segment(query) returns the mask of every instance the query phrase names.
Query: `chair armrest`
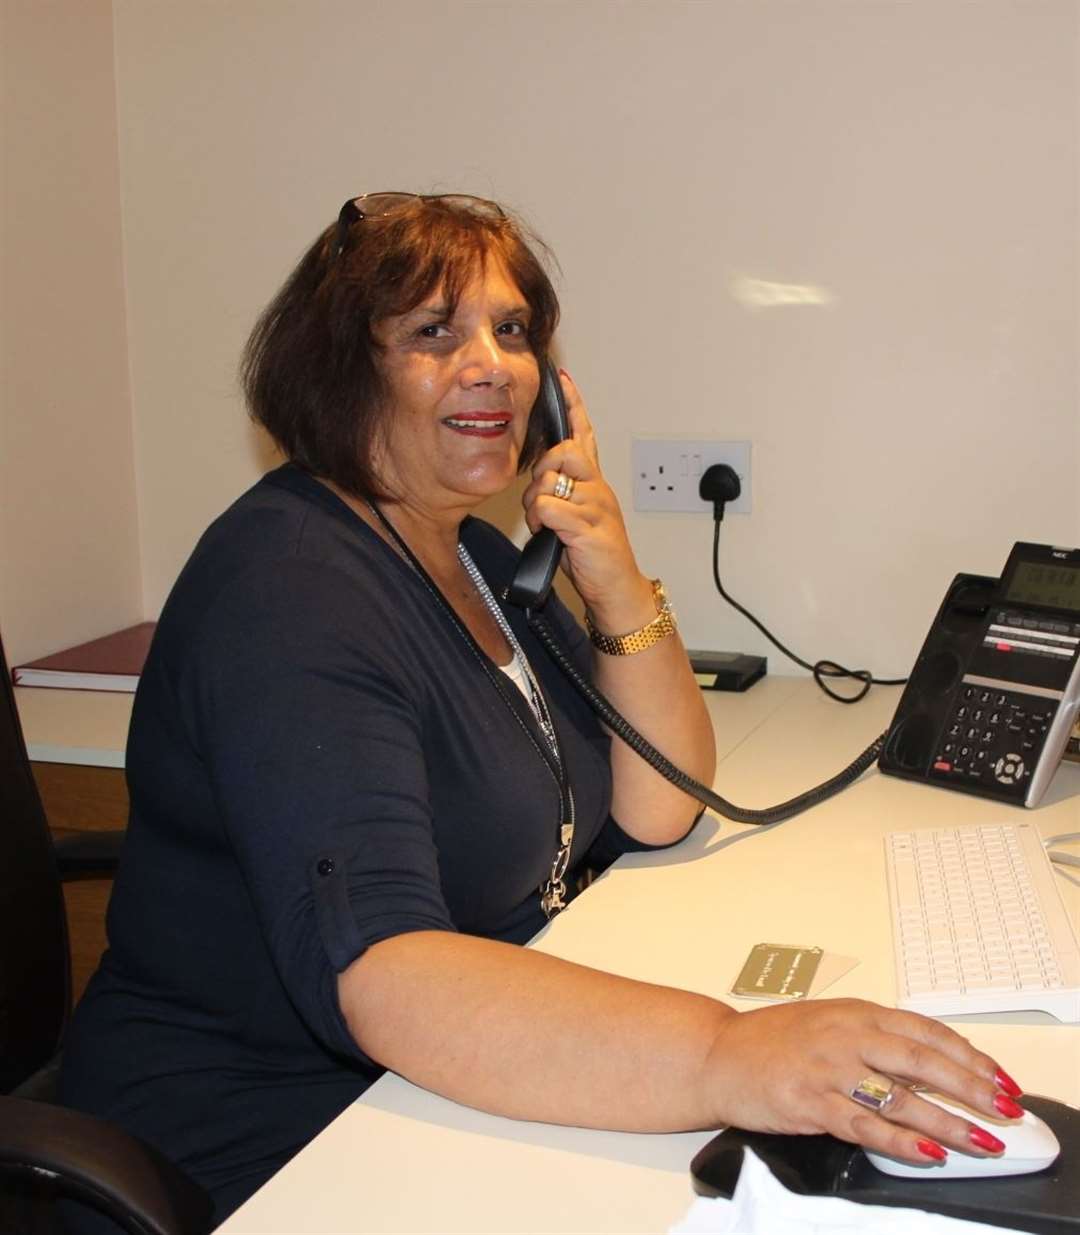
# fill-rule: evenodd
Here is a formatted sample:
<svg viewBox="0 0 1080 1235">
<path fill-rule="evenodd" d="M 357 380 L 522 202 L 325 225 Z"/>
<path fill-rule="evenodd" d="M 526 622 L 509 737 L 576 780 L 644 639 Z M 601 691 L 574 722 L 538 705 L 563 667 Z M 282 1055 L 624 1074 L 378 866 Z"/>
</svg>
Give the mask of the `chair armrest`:
<svg viewBox="0 0 1080 1235">
<path fill-rule="evenodd" d="M 204 1189 L 151 1146 L 103 1120 L 73 1110 L 49 1104 L 0 1096 L 0 1170 L 40 1177 L 43 1172 L 53 1179 L 59 1194 L 99 1209 L 133 1235 L 205 1235 L 210 1226 L 214 1203 Z"/>
<path fill-rule="evenodd" d="M 70 832 L 54 840 L 54 850 L 60 874 L 62 880 L 97 877 L 110 877 L 115 874 L 125 833 L 121 830 L 107 830 L 83 831 Z"/>
</svg>

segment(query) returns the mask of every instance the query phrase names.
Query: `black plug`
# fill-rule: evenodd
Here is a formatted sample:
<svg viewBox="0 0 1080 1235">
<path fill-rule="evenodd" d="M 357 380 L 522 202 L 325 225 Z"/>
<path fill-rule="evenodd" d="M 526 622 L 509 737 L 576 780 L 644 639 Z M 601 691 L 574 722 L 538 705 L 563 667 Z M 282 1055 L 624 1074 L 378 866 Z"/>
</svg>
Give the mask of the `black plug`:
<svg viewBox="0 0 1080 1235">
<path fill-rule="evenodd" d="M 722 521 L 726 502 L 738 499 L 741 492 L 741 483 L 737 474 L 731 466 L 723 463 L 710 465 L 703 474 L 699 486 L 699 495 L 704 501 L 713 501 L 714 519 L 717 523 Z"/>
</svg>

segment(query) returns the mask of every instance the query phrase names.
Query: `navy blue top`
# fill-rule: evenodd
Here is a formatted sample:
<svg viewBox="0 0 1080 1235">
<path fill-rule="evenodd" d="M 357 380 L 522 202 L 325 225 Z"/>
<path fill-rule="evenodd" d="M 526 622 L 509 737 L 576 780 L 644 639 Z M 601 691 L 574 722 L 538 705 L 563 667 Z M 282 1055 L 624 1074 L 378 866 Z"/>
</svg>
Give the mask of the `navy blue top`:
<svg viewBox="0 0 1080 1235">
<path fill-rule="evenodd" d="M 380 1075 L 381 1069 L 358 1049 L 344 1022 L 336 996 L 336 976 L 375 942 L 410 930 L 451 930 L 522 944 L 544 924 L 536 889 L 550 871 L 559 821 L 559 792 L 525 698 L 439 608 L 421 578 L 336 495 L 290 464 L 264 477 L 206 531 L 164 608 L 135 700 L 126 761 L 132 816 L 108 915 L 109 948 L 78 1009 L 65 1045 L 63 1101 L 113 1119 L 159 1146 L 214 1192 L 220 1220 Z M 520 612 L 505 612 L 541 683 L 558 729 L 578 812 L 571 866 L 603 864 L 635 844 L 610 821 L 609 738 L 530 632 Z M 518 551 L 490 525 L 469 518 L 461 537 L 497 597 L 511 577 Z M 588 642 L 554 595 L 545 611 L 585 671 L 589 664 Z"/>
</svg>

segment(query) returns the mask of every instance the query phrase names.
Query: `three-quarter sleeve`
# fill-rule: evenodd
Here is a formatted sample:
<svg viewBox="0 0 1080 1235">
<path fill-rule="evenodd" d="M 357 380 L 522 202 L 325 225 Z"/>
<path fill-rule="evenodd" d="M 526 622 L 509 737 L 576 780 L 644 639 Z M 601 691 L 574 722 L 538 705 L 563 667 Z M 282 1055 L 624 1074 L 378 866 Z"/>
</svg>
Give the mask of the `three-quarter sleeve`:
<svg viewBox="0 0 1080 1235">
<path fill-rule="evenodd" d="M 219 597 L 204 626 L 188 675 L 193 725 L 216 805 L 272 960 L 288 995 L 311 1030 L 331 1048 L 353 1054 L 356 1049 L 342 1019 L 336 996 L 336 976 L 375 942 L 410 930 L 454 930 L 441 890 L 421 734 L 421 705 L 409 676 L 408 660 L 388 644 L 379 609 L 352 579 L 320 563 L 296 559 L 244 577 Z"/>
</svg>

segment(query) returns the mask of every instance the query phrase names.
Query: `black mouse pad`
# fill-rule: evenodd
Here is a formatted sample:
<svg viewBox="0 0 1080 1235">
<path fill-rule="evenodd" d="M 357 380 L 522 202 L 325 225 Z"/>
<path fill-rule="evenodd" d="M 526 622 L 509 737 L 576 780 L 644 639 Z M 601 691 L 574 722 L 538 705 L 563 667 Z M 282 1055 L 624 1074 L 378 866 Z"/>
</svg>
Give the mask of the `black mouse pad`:
<svg viewBox="0 0 1080 1235">
<path fill-rule="evenodd" d="M 704 1146 L 691 1162 L 692 1184 L 699 1195 L 731 1197 L 741 1169 L 744 1146 L 752 1149 L 782 1185 L 794 1193 L 816 1196 L 834 1196 L 860 1203 L 927 1210 L 951 1217 L 1046 1235 L 1063 1235 L 1080 1231 L 1080 1111 L 1050 1099 L 1025 1095 L 1021 1103 L 1051 1126 L 1061 1145 L 1060 1158 L 1046 1170 L 1026 1175 L 946 1180 L 896 1178 L 876 1170 L 859 1148 L 828 1135 L 802 1136 L 755 1133 L 729 1127 Z"/>
</svg>

